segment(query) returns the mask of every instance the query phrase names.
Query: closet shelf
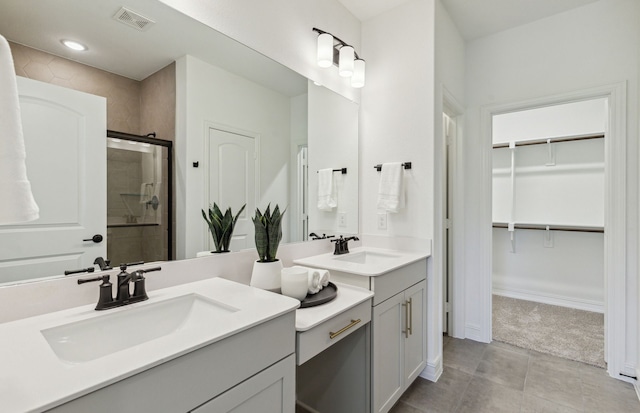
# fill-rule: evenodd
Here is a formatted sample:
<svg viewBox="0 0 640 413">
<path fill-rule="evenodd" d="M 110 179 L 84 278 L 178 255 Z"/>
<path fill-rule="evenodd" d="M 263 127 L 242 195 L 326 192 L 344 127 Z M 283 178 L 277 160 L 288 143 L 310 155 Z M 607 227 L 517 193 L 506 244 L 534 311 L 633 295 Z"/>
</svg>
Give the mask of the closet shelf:
<svg viewBox="0 0 640 413">
<path fill-rule="evenodd" d="M 570 136 L 560 137 L 530 140 L 515 142 L 516 147 L 520 146 L 537 145 L 542 144 L 553 143 L 566 142 L 587 140 L 604 138 L 606 136 L 601 133 L 599 134 L 578 135 Z M 494 149 L 499 148 L 509 148 L 509 142 L 503 143 L 494 144 L 493 147 Z"/>
<path fill-rule="evenodd" d="M 548 226 L 550 231 L 560 231 L 581 232 L 600 233 L 604 233 L 604 227 L 594 226 L 561 225 L 552 225 L 534 224 L 516 223 L 514 226 L 515 229 L 540 230 L 546 230 Z M 492 226 L 495 228 L 508 228 L 508 223 L 494 222 Z"/>
<path fill-rule="evenodd" d="M 541 166 L 521 166 L 515 168 L 515 172 L 519 174 L 557 174 L 563 172 L 573 172 L 596 171 L 604 171 L 605 165 L 603 162 L 595 162 L 591 163 L 584 163 L 562 164 L 556 165 L 552 168 L 545 165 Z M 493 175 L 511 175 L 511 168 L 507 167 L 493 168 Z"/>
</svg>

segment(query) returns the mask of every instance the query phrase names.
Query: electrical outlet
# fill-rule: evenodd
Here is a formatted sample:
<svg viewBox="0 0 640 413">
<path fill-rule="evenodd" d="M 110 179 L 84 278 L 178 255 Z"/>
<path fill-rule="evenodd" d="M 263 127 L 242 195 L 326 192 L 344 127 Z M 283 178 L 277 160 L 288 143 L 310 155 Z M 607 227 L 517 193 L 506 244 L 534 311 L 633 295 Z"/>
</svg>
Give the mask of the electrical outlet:
<svg viewBox="0 0 640 413">
<path fill-rule="evenodd" d="M 383 213 L 378 213 L 378 217 L 377 220 L 378 224 L 377 226 L 379 230 L 386 230 L 387 228 L 387 216 L 386 212 L 381 212 Z"/>
<path fill-rule="evenodd" d="M 346 227 L 346 213 L 342 212 L 344 213 L 338 213 L 338 226 L 341 227 Z"/>
</svg>

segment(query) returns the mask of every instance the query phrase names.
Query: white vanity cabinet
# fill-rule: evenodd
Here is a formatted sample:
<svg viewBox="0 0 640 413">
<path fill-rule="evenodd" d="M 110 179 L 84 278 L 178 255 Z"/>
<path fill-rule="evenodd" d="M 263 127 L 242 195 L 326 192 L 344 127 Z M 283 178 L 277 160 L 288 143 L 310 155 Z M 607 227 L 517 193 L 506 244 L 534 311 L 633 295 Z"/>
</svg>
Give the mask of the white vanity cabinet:
<svg viewBox="0 0 640 413">
<path fill-rule="evenodd" d="M 390 410 L 404 392 L 426 366 L 426 295 L 427 255 L 404 253 L 393 251 L 360 248 L 352 250 L 353 257 L 325 255 L 296 260 L 298 264 L 330 269 L 332 280 L 368 289 L 374 293 L 371 310 L 371 360 L 370 364 L 371 412 L 378 413 L 385 413 Z M 363 254 L 370 254 L 372 262 L 366 264 L 367 257 L 363 258 L 364 264 L 358 263 L 358 254 L 362 258 Z M 387 263 L 381 259 L 388 256 Z"/>
<path fill-rule="evenodd" d="M 373 400 L 374 412 L 387 412 L 423 369 L 426 362 L 426 342 L 424 317 L 425 313 L 426 287 L 426 281 L 421 281 L 372 308 L 372 344 Z"/>
<path fill-rule="evenodd" d="M 236 412 L 295 413 L 295 311 L 289 313 L 207 346 L 110 385 L 53 409 L 49 412 L 61 413 L 162 412 L 181 413 Z"/>
</svg>

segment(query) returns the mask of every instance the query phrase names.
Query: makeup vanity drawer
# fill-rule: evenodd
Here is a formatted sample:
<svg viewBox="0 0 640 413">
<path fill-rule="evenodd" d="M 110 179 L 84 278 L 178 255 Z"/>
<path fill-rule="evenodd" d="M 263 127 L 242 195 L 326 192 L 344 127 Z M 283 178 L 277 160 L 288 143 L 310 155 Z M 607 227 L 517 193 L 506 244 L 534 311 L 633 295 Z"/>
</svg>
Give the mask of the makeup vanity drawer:
<svg viewBox="0 0 640 413">
<path fill-rule="evenodd" d="M 325 321 L 306 331 L 297 332 L 297 365 L 301 365 L 329 347 L 368 323 L 371 319 L 371 298 Z"/>
</svg>

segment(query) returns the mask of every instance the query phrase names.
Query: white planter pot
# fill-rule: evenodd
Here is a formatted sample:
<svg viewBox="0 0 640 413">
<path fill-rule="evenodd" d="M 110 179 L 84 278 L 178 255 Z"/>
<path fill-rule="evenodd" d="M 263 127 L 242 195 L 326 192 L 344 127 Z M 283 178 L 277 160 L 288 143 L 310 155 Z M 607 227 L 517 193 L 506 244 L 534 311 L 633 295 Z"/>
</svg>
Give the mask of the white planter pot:
<svg viewBox="0 0 640 413">
<path fill-rule="evenodd" d="M 258 261 L 254 262 L 251 280 L 250 284 L 251 286 L 274 292 L 280 292 L 281 286 L 281 271 L 283 267 L 281 260 L 278 260 L 273 262 L 260 262 Z"/>
</svg>

